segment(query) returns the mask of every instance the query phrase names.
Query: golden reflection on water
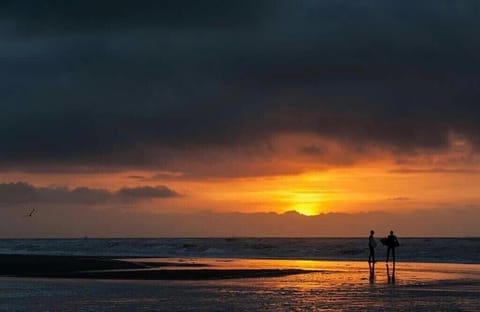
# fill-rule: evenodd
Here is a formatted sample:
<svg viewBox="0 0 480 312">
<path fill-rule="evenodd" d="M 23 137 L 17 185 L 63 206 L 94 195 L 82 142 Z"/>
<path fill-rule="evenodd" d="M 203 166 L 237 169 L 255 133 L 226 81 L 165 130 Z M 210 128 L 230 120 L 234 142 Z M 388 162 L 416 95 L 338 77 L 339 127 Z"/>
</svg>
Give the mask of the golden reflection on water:
<svg viewBox="0 0 480 312">
<path fill-rule="evenodd" d="M 480 264 L 457 264 L 397 262 L 395 266 L 381 262 L 377 262 L 372 270 L 367 261 L 340 261 L 269 259 L 239 259 L 205 258 L 139 258 L 126 260 L 135 262 L 168 263 L 172 266 L 161 267 L 158 269 L 172 269 L 176 270 L 187 269 L 197 269 L 236 270 L 305 270 L 307 274 L 294 275 L 278 278 L 267 278 L 261 279 L 261 283 L 265 283 L 270 287 L 280 288 L 289 286 L 305 290 L 317 288 L 342 287 L 355 287 L 368 284 L 372 286 L 394 284 L 413 284 L 417 285 L 434 281 L 439 281 L 463 278 L 480 279 Z M 202 265 L 195 267 L 180 265 L 191 264 Z M 235 282 L 229 279 L 228 283 Z"/>
</svg>

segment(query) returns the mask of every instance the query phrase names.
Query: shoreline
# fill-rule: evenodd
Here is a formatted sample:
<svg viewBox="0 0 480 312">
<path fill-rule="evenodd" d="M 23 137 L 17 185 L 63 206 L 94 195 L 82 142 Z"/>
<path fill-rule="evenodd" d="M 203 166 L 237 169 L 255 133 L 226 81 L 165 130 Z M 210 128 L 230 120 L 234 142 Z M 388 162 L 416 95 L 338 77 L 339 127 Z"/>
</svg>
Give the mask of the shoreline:
<svg viewBox="0 0 480 312">
<path fill-rule="evenodd" d="M 156 257 L 128 258 L 87 256 L 17 255 L 0 255 L 0 277 L 58 278 L 69 279 L 97 279 L 130 280 L 210 280 L 283 277 L 293 275 L 316 273 L 322 274 L 357 272 L 368 271 L 368 261 L 328 260 L 277 259 L 243 258 L 206 258 L 196 257 L 181 258 L 175 257 L 166 258 Z M 468 272 L 479 272 L 480 278 L 480 264 L 397 262 L 396 266 L 401 270 L 423 274 L 433 271 L 449 273 Z M 381 272 L 384 266 L 384 262 L 379 261 L 376 266 Z"/>
<path fill-rule="evenodd" d="M 247 260 L 254 259 L 260 260 L 301 261 L 354 262 L 368 262 L 368 253 L 365 257 L 359 258 L 349 258 L 327 257 L 316 258 L 314 257 L 303 257 L 301 256 L 293 258 L 289 257 L 262 256 L 256 255 L 252 256 L 230 255 L 189 255 L 181 256 L 177 255 L 169 256 L 162 255 L 158 256 L 148 255 L 118 255 L 114 254 L 108 255 L 93 255 L 71 254 L 57 253 L 59 254 L 13 253 L 0 253 L 0 266 L 2 263 L 2 258 L 5 257 L 58 257 L 86 259 L 107 260 L 113 260 L 126 261 L 132 259 L 205 259 L 211 259 L 211 258 L 228 260 L 231 259 Z M 468 265 L 480 265 L 480 262 L 475 261 L 457 260 L 449 260 L 430 258 L 424 258 L 407 260 L 399 257 L 396 262 L 399 263 L 437 264 Z M 164 266 L 171 266 L 171 262 L 165 262 Z M 378 263 L 384 263 L 384 259 L 375 261 Z M 2 271 L 0 268 L 0 277 Z"/>
</svg>

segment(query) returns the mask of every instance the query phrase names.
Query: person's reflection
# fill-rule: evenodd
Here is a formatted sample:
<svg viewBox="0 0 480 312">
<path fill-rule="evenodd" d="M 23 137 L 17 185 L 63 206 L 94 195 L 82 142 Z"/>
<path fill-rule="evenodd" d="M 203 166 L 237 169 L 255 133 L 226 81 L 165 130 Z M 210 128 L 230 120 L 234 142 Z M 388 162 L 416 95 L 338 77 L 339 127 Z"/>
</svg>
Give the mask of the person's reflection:
<svg viewBox="0 0 480 312">
<path fill-rule="evenodd" d="M 387 274 L 387 279 L 388 283 L 390 283 L 394 284 L 395 282 L 395 263 L 393 264 L 392 271 L 390 271 L 390 268 L 388 263 L 386 264 Z"/>
<path fill-rule="evenodd" d="M 375 267 L 373 266 L 371 266 L 369 272 L 370 272 L 369 279 L 369 280 L 371 284 L 375 283 Z"/>
<path fill-rule="evenodd" d="M 375 271 L 375 262 L 370 262 L 368 263 L 369 265 L 370 279 L 373 275 L 374 277 Z"/>
</svg>

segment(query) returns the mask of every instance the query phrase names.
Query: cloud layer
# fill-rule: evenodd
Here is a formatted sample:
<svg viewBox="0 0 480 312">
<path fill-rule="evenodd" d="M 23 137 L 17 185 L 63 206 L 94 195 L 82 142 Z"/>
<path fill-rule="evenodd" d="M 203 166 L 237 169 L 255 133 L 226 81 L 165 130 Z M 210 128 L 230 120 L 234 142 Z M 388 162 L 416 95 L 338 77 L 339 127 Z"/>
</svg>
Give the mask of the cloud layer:
<svg viewBox="0 0 480 312">
<path fill-rule="evenodd" d="M 83 205 L 100 205 L 110 203 L 115 203 L 136 202 L 146 200 L 169 198 L 179 196 L 179 194 L 165 186 L 157 186 L 155 187 L 147 186 L 132 188 L 122 188 L 114 192 L 104 189 L 97 189 L 85 187 L 79 187 L 72 189 L 64 187 L 36 187 L 30 184 L 23 182 L 15 183 L 0 183 L 0 205 L 12 205 L 25 203 L 46 204 L 60 204 Z"/>
<path fill-rule="evenodd" d="M 476 32 L 480 25 L 477 1 L 463 1 L 459 3 L 381 3 L 370 1 L 344 2 L 340 1 L 201 1 L 71 1 L 63 3 L 55 1 L 4 1 L 0 6 L 0 72 L 2 113 L 0 117 L 0 160 L 6 166 L 43 166 L 50 162 L 76 166 L 147 166 L 166 167 L 177 156 L 167 151 L 180 150 L 195 154 L 210 149 L 221 148 L 228 149 L 265 144 L 274 136 L 286 133 L 303 133 L 316 135 L 359 147 L 378 146 L 400 153 L 413 153 L 420 149 L 437 150 L 447 148 L 452 131 L 478 147 L 480 142 L 480 40 Z M 312 146 L 303 150 L 304 154 L 319 154 L 323 148 Z"/>
</svg>

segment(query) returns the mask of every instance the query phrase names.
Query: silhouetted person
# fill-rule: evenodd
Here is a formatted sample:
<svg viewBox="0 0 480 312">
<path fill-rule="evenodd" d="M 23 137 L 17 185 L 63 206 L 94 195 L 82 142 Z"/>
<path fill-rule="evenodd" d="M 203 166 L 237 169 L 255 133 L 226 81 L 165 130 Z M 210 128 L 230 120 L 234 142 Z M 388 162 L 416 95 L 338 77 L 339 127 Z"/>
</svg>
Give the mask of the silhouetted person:
<svg viewBox="0 0 480 312">
<path fill-rule="evenodd" d="M 375 233 L 372 229 L 370 232 L 368 247 L 369 245 L 369 255 L 368 262 L 374 264 L 375 264 L 375 249 L 377 245 L 375 240 L 374 237 L 374 233 Z"/>
<path fill-rule="evenodd" d="M 374 282 L 375 274 L 375 254 L 376 242 L 374 238 L 374 232 L 372 229 L 370 232 L 368 247 L 369 245 L 369 256 L 368 260 L 370 275 L 370 282 L 372 283 Z"/>
<path fill-rule="evenodd" d="M 390 231 L 390 235 L 386 238 L 387 252 L 386 263 L 388 263 L 389 259 L 390 251 L 392 251 L 392 260 L 395 265 L 395 248 L 399 246 L 399 243 L 396 236 L 395 236 L 393 231 Z"/>
</svg>

